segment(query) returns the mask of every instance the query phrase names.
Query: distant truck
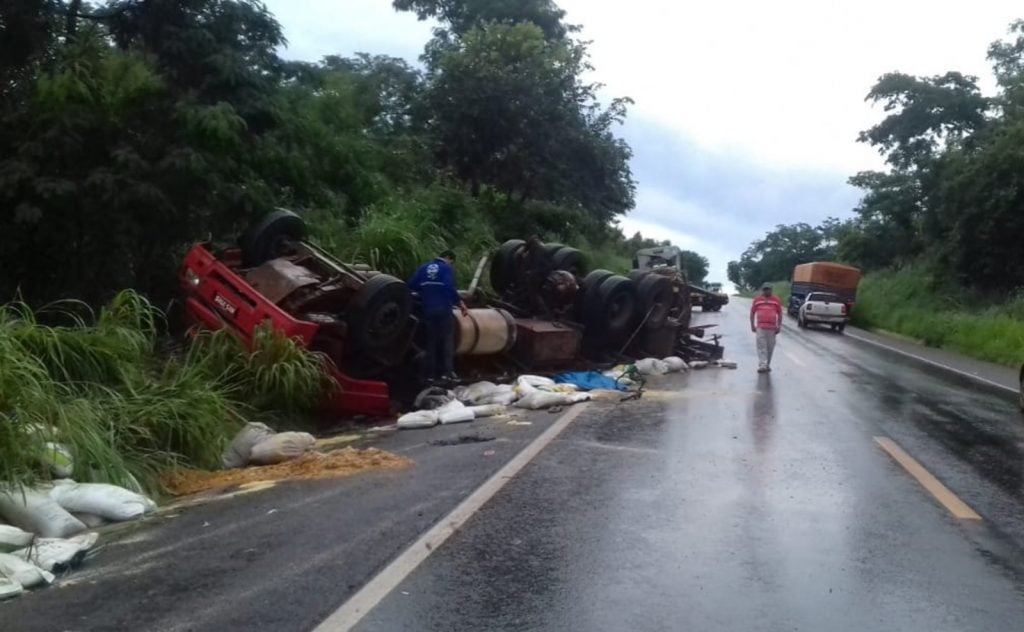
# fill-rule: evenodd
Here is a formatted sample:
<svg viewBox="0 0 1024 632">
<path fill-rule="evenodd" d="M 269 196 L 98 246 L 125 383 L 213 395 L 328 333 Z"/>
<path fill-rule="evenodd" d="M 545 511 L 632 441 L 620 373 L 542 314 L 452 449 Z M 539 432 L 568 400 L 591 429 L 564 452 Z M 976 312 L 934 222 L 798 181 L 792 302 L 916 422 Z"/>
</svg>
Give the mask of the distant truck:
<svg viewBox="0 0 1024 632">
<path fill-rule="evenodd" d="M 723 292 L 721 283 L 707 283 L 704 288 L 694 285 L 690 285 L 691 295 L 691 304 L 694 306 L 700 306 L 703 311 L 720 311 L 722 307 L 728 304 L 729 298 L 727 294 Z"/>
<path fill-rule="evenodd" d="M 847 313 L 851 312 L 856 300 L 857 287 L 861 276 L 860 270 L 851 266 L 830 262 L 814 262 L 798 265 L 794 268 L 788 307 L 788 311 L 791 316 L 798 317 L 801 308 L 809 294 L 816 292 L 834 295 L 845 304 Z"/>
<path fill-rule="evenodd" d="M 663 246 L 638 250 L 633 259 L 633 270 L 654 270 L 667 267 L 683 271 L 680 248 L 674 246 Z M 710 284 L 705 288 L 692 283 L 688 283 L 689 305 L 687 309 L 699 305 L 703 311 L 720 311 L 724 305 L 728 304 L 729 296 L 721 291 L 721 284 Z"/>
</svg>

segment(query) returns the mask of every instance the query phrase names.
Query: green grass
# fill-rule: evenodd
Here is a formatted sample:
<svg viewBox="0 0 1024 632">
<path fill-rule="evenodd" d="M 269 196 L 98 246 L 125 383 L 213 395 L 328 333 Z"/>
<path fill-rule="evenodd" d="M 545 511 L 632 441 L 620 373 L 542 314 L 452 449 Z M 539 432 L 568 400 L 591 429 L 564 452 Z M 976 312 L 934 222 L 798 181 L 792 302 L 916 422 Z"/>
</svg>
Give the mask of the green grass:
<svg viewBox="0 0 1024 632">
<path fill-rule="evenodd" d="M 0 456 L 0 486 L 21 486 L 50 478 L 45 464 L 46 442 L 66 445 L 72 453 L 76 481 L 107 482 L 158 493 L 160 472 L 178 465 L 217 468 L 223 447 L 248 415 L 271 409 L 300 410 L 314 407 L 328 382 L 321 357 L 305 352 L 294 342 L 266 329 L 258 332 L 249 351 L 227 332 L 201 334 L 183 354 L 162 358 L 155 348 L 164 317 L 141 296 L 126 290 L 95 316 L 79 303 L 65 302 L 36 312 L 19 303 L 0 306 Z"/>
<path fill-rule="evenodd" d="M 874 273 L 864 276 L 858 291 L 858 300 L 853 313 L 853 324 L 871 329 L 884 330 L 912 338 L 930 346 L 948 349 L 979 359 L 1016 367 L 1024 362 L 1024 297 L 1014 297 L 1000 301 L 978 296 L 966 290 L 941 288 L 924 267 L 911 267 L 900 271 Z"/>
</svg>

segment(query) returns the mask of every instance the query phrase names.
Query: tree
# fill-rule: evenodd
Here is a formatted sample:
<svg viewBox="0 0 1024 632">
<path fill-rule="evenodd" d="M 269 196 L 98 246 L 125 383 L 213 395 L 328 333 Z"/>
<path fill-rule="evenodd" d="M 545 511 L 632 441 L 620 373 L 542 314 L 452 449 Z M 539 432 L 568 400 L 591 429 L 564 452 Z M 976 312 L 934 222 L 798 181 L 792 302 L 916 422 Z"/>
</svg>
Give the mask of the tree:
<svg viewBox="0 0 1024 632">
<path fill-rule="evenodd" d="M 741 263 L 734 260 L 727 263 L 727 277 L 729 281 L 735 285 L 738 290 L 746 290 L 748 287 L 743 278 Z"/>
<path fill-rule="evenodd" d="M 709 270 L 709 262 L 707 258 L 693 251 L 687 250 L 681 250 L 680 255 L 681 265 L 687 276 L 688 281 L 695 284 L 701 284 L 706 280 Z"/>
<path fill-rule="evenodd" d="M 563 24 L 565 12 L 550 0 L 394 0 L 393 5 L 397 10 L 414 11 L 420 20 L 434 18 L 446 25 L 452 35 L 462 36 L 481 24 L 492 22 L 511 23 L 529 22 L 540 28 L 548 39 L 555 40 L 563 39 L 577 28 Z"/>
<path fill-rule="evenodd" d="M 816 228 L 804 223 L 789 225 L 779 225 L 762 239 L 752 243 L 735 265 L 730 268 L 730 281 L 744 288 L 757 287 L 765 282 L 776 281 L 790 278 L 793 269 L 796 265 L 814 261 L 835 259 L 835 248 L 829 244 L 827 235 L 820 228 Z"/>
<path fill-rule="evenodd" d="M 506 24 L 489 23 L 469 30 L 430 67 L 426 99 L 431 115 L 429 125 L 439 163 L 467 183 L 475 196 L 487 184 L 513 202 L 537 201 L 568 207 L 603 224 L 632 208 L 635 185 L 629 167 L 630 150 L 626 144 L 613 136 L 611 129 L 624 118 L 627 100 L 615 100 L 609 108 L 600 108 L 595 97 L 596 86 L 580 82 L 587 65 L 585 47 L 568 41 L 548 41 L 540 28 L 530 23 Z"/>
<path fill-rule="evenodd" d="M 977 85 L 977 78 L 956 72 L 949 72 L 928 79 L 899 73 L 890 73 L 882 76 L 868 94 L 865 100 L 884 104 L 884 110 L 891 113 L 880 123 L 860 134 L 859 140 L 877 148 L 894 168 L 902 170 L 925 166 L 933 160 L 937 151 L 957 142 L 982 128 L 986 122 L 986 113 L 991 105 L 990 100 L 982 96 Z"/>
</svg>

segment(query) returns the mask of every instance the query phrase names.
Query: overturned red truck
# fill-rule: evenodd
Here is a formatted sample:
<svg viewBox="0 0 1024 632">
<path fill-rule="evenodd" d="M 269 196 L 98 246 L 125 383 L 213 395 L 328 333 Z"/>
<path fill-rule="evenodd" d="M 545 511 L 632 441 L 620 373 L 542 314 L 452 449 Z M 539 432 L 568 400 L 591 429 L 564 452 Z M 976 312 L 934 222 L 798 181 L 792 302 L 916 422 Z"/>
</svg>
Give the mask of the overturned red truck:
<svg viewBox="0 0 1024 632">
<path fill-rule="evenodd" d="M 195 244 L 186 255 L 179 274 L 187 313 L 195 325 L 213 329 L 228 327 L 248 343 L 259 325 L 266 323 L 309 349 L 325 355 L 338 388 L 328 397 L 328 414 L 386 416 L 394 412 L 394 400 L 406 399 L 418 389 L 422 354 L 413 296 L 405 282 L 368 266 L 343 263 L 305 239 L 305 225 L 299 216 L 283 208 L 267 215 L 241 235 L 237 247 L 218 247 L 210 243 Z M 479 378 L 522 370 L 541 371 L 596 366 L 647 356 L 681 355 L 687 358 L 720 359 L 721 346 L 692 340 L 704 332 L 689 328 L 689 299 L 685 277 L 675 268 L 635 270 L 628 277 L 601 270 L 588 271 L 583 253 L 575 249 L 534 239 L 506 241 L 490 261 L 491 295 L 477 287 L 487 260 L 483 258 L 468 290 L 463 293 L 470 308 L 469 316 L 456 316 L 456 355 L 460 371 Z"/>
</svg>

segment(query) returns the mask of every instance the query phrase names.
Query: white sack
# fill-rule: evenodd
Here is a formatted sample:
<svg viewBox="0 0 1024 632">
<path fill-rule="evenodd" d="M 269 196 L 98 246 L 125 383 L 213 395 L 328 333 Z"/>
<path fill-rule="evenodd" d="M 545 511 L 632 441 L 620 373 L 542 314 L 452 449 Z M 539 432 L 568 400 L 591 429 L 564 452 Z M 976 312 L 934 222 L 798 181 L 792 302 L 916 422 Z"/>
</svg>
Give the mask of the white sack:
<svg viewBox="0 0 1024 632">
<path fill-rule="evenodd" d="M 61 479 L 70 477 L 73 473 L 73 464 L 72 455 L 69 448 L 65 445 L 53 442 L 46 442 L 44 450 L 41 459 L 44 465 L 48 467 L 53 477 Z"/>
<path fill-rule="evenodd" d="M 643 375 L 663 375 L 669 372 L 670 369 L 668 364 L 663 361 L 656 358 L 645 358 L 636 362 L 635 365 L 638 371 Z"/>
<path fill-rule="evenodd" d="M 109 521 L 101 516 L 92 513 L 76 512 L 71 512 L 73 516 L 79 520 L 89 528 L 97 528 L 109 523 Z"/>
<path fill-rule="evenodd" d="M 42 584 L 48 584 L 53 582 L 55 575 L 43 570 L 13 554 L 0 553 L 0 575 L 17 582 L 26 589 Z"/>
<path fill-rule="evenodd" d="M 515 403 L 516 407 L 533 410 L 549 408 L 553 406 L 570 404 L 569 395 L 562 393 L 551 393 L 540 391 L 535 391 L 524 396 Z"/>
<path fill-rule="evenodd" d="M 694 361 L 689 363 L 690 369 L 702 369 L 706 368 L 710 363 L 706 361 Z"/>
<path fill-rule="evenodd" d="M 475 414 L 471 408 L 462 407 L 464 408 L 446 410 L 440 413 L 439 418 L 440 423 L 445 425 L 449 424 L 462 423 L 473 421 L 475 418 Z"/>
<path fill-rule="evenodd" d="M 43 537 L 68 537 L 85 530 L 85 525 L 43 492 L 26 488 L 21 490 L 0 491 L 0 514 L 10 523 L 24 530 L 32 532 Z"/>
<path fill-rule="evenodd" d="M 245 467 L 249 462 L 252 449 L 255 445 L 276 434 L 270 427 L 262 423 L 250 422 L 245 425 L 235 436 L 222 454 L 221 460 L 223 467 L 228 469 Z"/>
<path fill-rule="evenodd" d="M 0 525 L 0 552 L 8 552 L 28 546 L 32 541 L 35 536 L 31 533 L 10 525 Z"/>
<path fill-rule="evenodd" d="M 482 418 L 503 415 L 506 411 L 506 406 L 501 404 L 490 404 L 486 405 L 473 406 L 469 408 L 474 414 L 476 418 Z"/>
<path fill-rule="evenodd" d="M 499 392 L 499 387 L 491 382 L 485 381 L 481 381 L 465 387 L 460 387 L 455 390 L 455 394 L 457 399 L 467 404 L 478 404 Z"/>
<path fill-rule="evenodd" d="M 400 417 L 397 421 L 397 426 L 402 429 L 410 429 L 429 428 L 438 424 L 439 420 L 439 413 L 435 410 L 421 410 L 408 413 Z"/>
<path fill-rule="evenodd" d="M 29 548 L 16 551 L 14 555 L 46 571 L 53 572 L 76 566 L 80 563 L 89 549 L 95 544 L 99 537 L 97 533 L 84 533 L 74 537 L 66 539 L 56 538 L 40 538 Z"/>
<path fill-rule="evenodd" d="M 8 579 L 0 575 L 0 600 L 4 600 L 18 595 L 22 593 L 24 589 L 20 583 L 12 579 Z"/>
<path fill-rule="evenodd" d="M 56 482 L 49 496 L 67 511 L 91 514 L 113 521 L 126 521 L 136 519 L 156 509 L 156 504 L 146 496 L 115 485 L 91 483 L 78 483 L 68 480 Z"/>
<path fill-rule="evenodd" d="M 500 392 L 496 393 L 484 401 L 479 404 L 481 405 L 498 405 L 507 406 L 512 404 L 519 398 L 518 394 L 511 390 L 506 392 Z"/>
<path fill-rule="evenodd" d="M 669 367 L 669 372 L 675 372 L 686 371 L 689 369 L 689 365 L 681 358 L 674 356 L 663 358 L 663 362 Z"/>
<path fill-rule="evenodd" d="M 525 384 L 537 388 L 544 386 L 550 386 L 555 384 L 554 380 L 543 376 L 527 375 L 520 375 L 517 380 L 517 384 L 521 386 Z"/>
<path fill-rule="evenodd" d="M 249 459 L 249 464 L 262 465 L 268 465 L 280 463 L 297 458 L 314 447 L 316 440 L 311 434 L 300 432 L 283 432 L 267 438 L 253 446 Z"/>
</svg>

